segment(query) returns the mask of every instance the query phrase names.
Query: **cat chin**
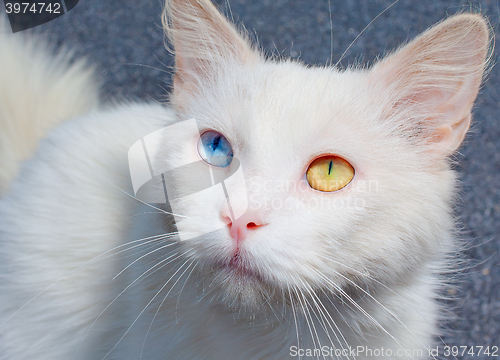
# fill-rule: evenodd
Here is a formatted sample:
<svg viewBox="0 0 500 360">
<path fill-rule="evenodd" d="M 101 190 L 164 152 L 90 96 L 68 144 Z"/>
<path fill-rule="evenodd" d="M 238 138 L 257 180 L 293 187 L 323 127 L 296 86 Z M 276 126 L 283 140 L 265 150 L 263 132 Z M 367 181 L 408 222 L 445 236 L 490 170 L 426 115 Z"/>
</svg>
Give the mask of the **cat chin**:
<svg viewBox="0 0 500 360">
<path fill-rule="evenodd" d="M 262 302 L 276 292 L 275 287 L 262 278 L 258 272 L 241 264 L 237 259 L 233 258 L 228 261 L 221 261 L 206 267 L 206 270 L 199 274 L 199 284 L 205 298 L 207 298 L 213 303 L 220 303 L 226 306 L 229 310 L 241 313 L 254 312 L 262 308 Z"/>
<path fill-rule="evenodd" d="M 318 302 L 332 311 L 347 304 L 360 301 L 365 296 L 365 292 L 353 286 L 346 285 L 341 288 L 322 287 L 314 290 L 296 287 L 291 285 L 287 286 L 275 284 L 271 284 L 257 275 L 238 270 L 232 269 L 225 264 L 221 264 L 207 273 L 200 274 L 197 283 L 197 295 L 198 301 L 206 302 L 210 307 L 218 308 L 220 312 L 232 314 L 233 319 L 248 320 L 249 315 L 253 322 L 267 324 L 275 321 L 279 322 L 286 318 L 287 314 L 301 314 L 306 316 L 304 304 L 308 303 L 313 304 Z M 351 311 L 348 305 L 346 311 Z"/>
<path fill-rule="evenodd" d="M 267 318 L 270 314 L 276 316 L 286 308 L 294 308 L 297 313 L 302 311 L 296 306 L 303 300 L 314 301 L 311 297 L 317 298 L 328 294 L 332 297 L 330 301 L 343 302 L 342 297 L 346 296 L 350 298 L 361 298 L 356 294 L 357 289 L 348 285 L 335 287 L 320 285 L 314 286 L 305 280 L 300 281 L 296 279 L 290 281 L 283 279 L 277 283 L 262 275 L 256 270 L 248 266 L 243 265 L 234 257 L 227 261 L 208 262 L 198 268 L 198 272 L 196 277 L 197 298 L 202 301 L 206 301 L 225 312 L 229 311 L 236 317 L 256 316 Z M 309 284 L 299 288 L 296 284 L 305 282 Z"/>
<path fill-rule="evenodd" d="M 213 276 L 206 279 L 202 282 L 202 289 L 203 298 L 207 299 L 214 305 L 218 304 L 223 305 L 225 309 L 237 314 L 244 314 L 261 312 L 263 310 L 262 303 L 273 293 L 272 289 L 267 286 L 254 277 L 243 276 L 226 269 L 221 269 Z"/>
</svg>

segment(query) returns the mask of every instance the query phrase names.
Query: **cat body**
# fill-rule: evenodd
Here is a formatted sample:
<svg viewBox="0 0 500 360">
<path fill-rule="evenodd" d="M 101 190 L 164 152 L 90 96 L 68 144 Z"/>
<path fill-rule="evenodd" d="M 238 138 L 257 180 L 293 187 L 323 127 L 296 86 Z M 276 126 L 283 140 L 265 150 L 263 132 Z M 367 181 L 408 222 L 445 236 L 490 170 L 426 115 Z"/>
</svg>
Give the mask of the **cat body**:
<svg viewBox="0 0 500 360">
<path fill-rule="evenodd" d="M 455 177 L 447 158 L 459 145 L 469 125 L 471 108 L 485 69 L 490 35 L 480 15 L 461 15 L 445 21 L 368 69 L 308 68 L 298 62 L 266 60 L 208 1 L 168 1 L 163 24 L 176 50 L 176 71 L 171 105 L 127 104 L 87 111 L 49 132 L 0 197 L 0 359 L 227 359 L 331 358 L 336 359 L 426 359 L 438 333 L 439 307 L 436 299 L 443 284 L 443 276 L 461 244 L 456 240 L 452 211 Z M 169 206 L 147 204 L 135 198 L 127 155 L 130 148 L 148 134 L 194 118 L 201 134 L 213 129 L 228 139 L 245 177 L 245 194 L 232 197 L 230 203 L 212 194 L 199 203 L 193 196 L 178 200 L 174 225 Z M 348 161 L 355 171 L 351 182 L 336 192 L 312 190 L 305 175 L 313 160 L 332 154 Z M 173 166 L 200 161 L 197 137 L 179 143 L 171 153 L 160 150 L 151 156 Z M 194 186 L 188 173 L 172 181 L 179 189 Z M 76 82 L 65 91 L 72 94 L 83 89 Z M 180 229 L 203 235 L 184 238 Z M 231 209 L 246 208 L 237 219 Z"/>
</svg>

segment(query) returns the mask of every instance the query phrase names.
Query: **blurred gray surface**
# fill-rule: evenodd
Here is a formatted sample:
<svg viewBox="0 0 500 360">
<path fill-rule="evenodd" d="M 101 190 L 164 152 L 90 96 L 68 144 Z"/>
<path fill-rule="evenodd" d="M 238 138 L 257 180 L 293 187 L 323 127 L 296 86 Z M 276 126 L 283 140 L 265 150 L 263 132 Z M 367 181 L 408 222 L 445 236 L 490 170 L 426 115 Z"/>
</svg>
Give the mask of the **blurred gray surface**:
<svg viewBox="0 0 500 360">
<path fill-rule="evenodd" d="M 465 346 L 500 346 L 500 179 L 500 122 L 498 118 L 500 105 L 499 82 L 500 69 L 497 65 L 490 74 L 477 101 L 473 129 L 457 157 L 462 189 L 458 213 L 464 236 L 472 242 L 466 253 L 469 269 L 461 276 L 459 289 L 455 296 L 459 299 L 453 303 L 457 317 L 445 324 L 447 331 L 443 339 L 448 345 Z M 164 49 L 160 18 L 161 0 L 114 1 L 82 0 L 69 14 L 37 28 L 33 31 L 46 33 L 58 44 L 74 48 L 79 56 L 85 56 L 96 66 L 104 84 L 102 96 L 109 101 L 121 101 L 125 99 L 165 100 L 171 79 L 172 56 Z M 345 50 L 369 22 L 391 5 L 392 1 L 331 0 L 313 0 L 229 0 L 230 10 L 226 1 L 218 0 L 224 11 L 245 27 L 267 52 L 300 58 L 304 62 L 312 64 L 328 64 L 333 53 L 333 63 L 337 62 Z M 371 62 L 376 58 L 450 14 L 471 9 L 480 11 L 488 16 L 494 29 L 498 28 L 500 10 L 498 2 L 485 0 L 477 2 L 428 0 L 412 1 L 401 0 L 376 19 L 352 45 L 342 61 L 342 65 Z M 466 355 L 458 359 L 490 359 L 491 357 Z M 333 24 L 331 29 L 329 5 Z"/>
</svg>

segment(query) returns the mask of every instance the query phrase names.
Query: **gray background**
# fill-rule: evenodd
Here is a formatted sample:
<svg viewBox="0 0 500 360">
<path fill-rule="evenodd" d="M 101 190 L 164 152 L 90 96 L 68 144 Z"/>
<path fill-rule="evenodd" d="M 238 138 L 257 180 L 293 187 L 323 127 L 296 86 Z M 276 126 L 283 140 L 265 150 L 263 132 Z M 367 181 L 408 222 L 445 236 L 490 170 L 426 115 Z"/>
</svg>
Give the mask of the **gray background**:
<svg viewBox="0 0 500 360">
<path fill-rule="evenodd" d="M 452 302 L 456 316 L 444 325 L 447 330 L 442 339 L 449 345 L 485 346 L 500 345 L 500 236 L 500 124 L 498 120 L 500 97 L 498 85 L 500 70 L 497 65 L 490 74 L 477 101 L 473 128 L 456 158 L 460 164 L 456 166 L 462 180 L 461 199 L 457 211 L 465 237 L 471 241 L 465 254 L 468 260 L 465 270 L 458 276 L 459 286 L 456 294 L 447 294 L 458 299 Z M 160 20 L 161 2 L 157 0 L 130 0 L 112 1 L 84 0 L 68 14 L 31 31 L 46 33 L 58 46 L 63 45 L 75 48 L 78 56 L 86 56 L 97 68 L 103 83 L 103 97 L 109 101 L 122 101 L 126 99 L 166 100 L 171 77 L 172 56 L 164 49 Z M 244 25 L 266 52 L 299 58 L 308 64 L 326 64 L 332 55 L 335 64 L 341 55 L 366 25 L 390 5 L 392 1 L 331 0 L 332 29 L 330 25 L 329 4 L 327 0 L 228 0 L 232 15 L 237 22 Z M 471 9 L 480 11 L 488 16 L 494 30 L 498 28 L 500 8 L 498 2 L 485 0 L 477 2 L 428 0 L 410 1 L 401 0 L 372 23 L 349 49 L 340 64 L 368 63 L 450 14 Z M 466 359 L 486 359 L 490 357 L 484 356 L 457 356 Z M 222 9 L 229 14 L 228 2 L 219 0 Z"/>
</svg>

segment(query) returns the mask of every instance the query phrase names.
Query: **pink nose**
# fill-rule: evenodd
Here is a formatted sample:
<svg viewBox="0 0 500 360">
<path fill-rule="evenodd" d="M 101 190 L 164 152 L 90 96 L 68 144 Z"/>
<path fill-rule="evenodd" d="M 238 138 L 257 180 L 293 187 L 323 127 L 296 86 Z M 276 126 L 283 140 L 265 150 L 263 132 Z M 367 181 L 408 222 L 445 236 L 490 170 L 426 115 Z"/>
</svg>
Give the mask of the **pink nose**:
<svg viewBox="0 0 500 360">
<path fill-rule="evenodd" d="M 252 231 L 264 225 L 265 225 L 260 219 L 256 213 L 252 212 L 247 212 L 228 225 L 230 229 L 230 233 L 232 237 L 236 242 L 238 246 L 248 235 Z"/>
</svg>

